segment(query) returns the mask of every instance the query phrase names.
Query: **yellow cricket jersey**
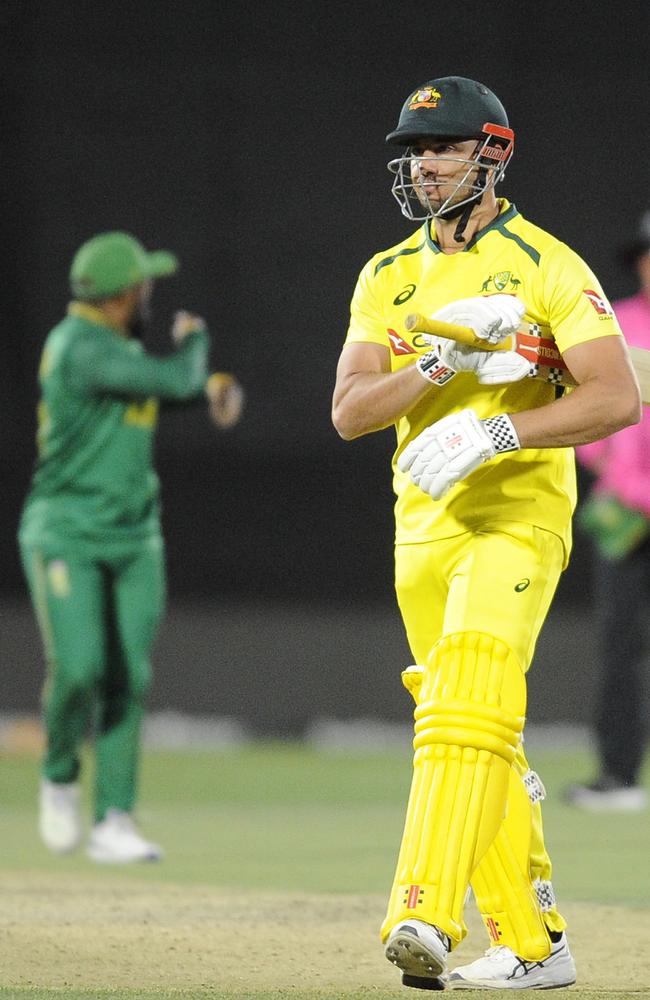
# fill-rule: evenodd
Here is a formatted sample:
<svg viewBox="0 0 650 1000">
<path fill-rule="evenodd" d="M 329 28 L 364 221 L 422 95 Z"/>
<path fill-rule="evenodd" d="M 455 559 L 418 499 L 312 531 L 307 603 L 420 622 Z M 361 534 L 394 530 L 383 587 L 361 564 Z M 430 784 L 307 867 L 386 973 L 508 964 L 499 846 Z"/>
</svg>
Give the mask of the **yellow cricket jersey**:
<svg viewBox="0 0 650 1000">
<path fill-rule="evenodd" d="M 360 274 L 351 305 L 351 318 L 346 343 L 376 342 L 389 349 L 392 372 L 400 369 L 430 349 L 418 334 L 405 331 L 404 320 L 412 312 L 430 315 L 454 300 L 500 292 L 516 295 L 526 306 L 525 320 L 541 325 L 543 336 L 553 336 L 561 353 L 579 343 L 622 332 L 592 270 L 567 245 L 525 219 L 505 199 L 499 201 L 499 216 L 475 236 L 463 251 L 449 255 L 442 252 L 432 236 L 430 221 L 401 243 L 372 257 Z M 440 501 L 433 501 L 396 468 L 396 459 L 407 444 L 427 426 L 448 414 L 469 407 L 481 418 L 540 407 L 556 398 L 553 384 L 528 378 L 505 386 L 481 386 L 472 373 L 459 373 L 442 387 L 434 387 L 397 425 L 397 448 L 393 459 L 397 544 L 412 543 L 447 537 L 501 520 L 528 522 L 551 531 L 561 537 L 568 557 L 571 541 L 570 521 L 576 498 L 574 449 L 530 449 L 498 455 L 458 484 Z"/>
</svg>

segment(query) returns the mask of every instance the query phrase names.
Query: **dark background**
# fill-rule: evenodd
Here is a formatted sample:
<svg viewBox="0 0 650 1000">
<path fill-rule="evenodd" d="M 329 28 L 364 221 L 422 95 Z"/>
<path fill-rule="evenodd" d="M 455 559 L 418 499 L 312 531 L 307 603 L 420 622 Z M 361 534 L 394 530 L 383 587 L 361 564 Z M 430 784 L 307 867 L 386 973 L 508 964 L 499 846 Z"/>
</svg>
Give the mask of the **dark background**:
<svg viewBox="0 0 650 1000">
<path fill-rule="evenodd" d="M 0 592 L 8 602 L 25 600 L 14 533 L 34 456 L 36 371 L 42 340 L 66 309 L 68 264 L 78 245 L 99 230 L 132 230 L 149 248 L 170 248 L 182 259 L 179 275 L 157 285 L 150 349 L 165 352 L 172 310 L 183 306 L 207 316 L 213 335 L 213 367 L 236 371 L 248 394 L 245 421 L 226 434 L 214 431 L 201 407 L 163 413 L 158 439 L 172 604 L 266 605 L 394 609 L 392 594 L 392 521 L 389 462 L 394 435 L 389 431 L 350 443 L 340 442 L 329 421 L 329 407 L 336 363 L 347 325 L 348 304 L 359 269 L 373 253 L 405 238 L 411 229 L 390 195 L 384 141 L 407 94 L 426 79 L 455 73 L 482 80 L 502 98 L 517 136 L 516 153 L 501 192 L 530 219 L 563 239 L 589 261 L 612 298 L 634 291 L 634 280 L 617 262 L 616 249 L 633 235 L 641 210 L 648 207 L 649 4 L 632 0 L 614 8 L 587 3 L 351 3 L 254 5 L 206 2 L 93 5 L 64 1 L 3 7 L 6 141 L 3 168 L 3 360 L 0 378 L 0 452 L 3 466 Z M 588 549 L 582 540 L 557 598 L 578 623 L 590 603 Z M 32 698 L 14 690 L 15 705 Z"/>
</svg>

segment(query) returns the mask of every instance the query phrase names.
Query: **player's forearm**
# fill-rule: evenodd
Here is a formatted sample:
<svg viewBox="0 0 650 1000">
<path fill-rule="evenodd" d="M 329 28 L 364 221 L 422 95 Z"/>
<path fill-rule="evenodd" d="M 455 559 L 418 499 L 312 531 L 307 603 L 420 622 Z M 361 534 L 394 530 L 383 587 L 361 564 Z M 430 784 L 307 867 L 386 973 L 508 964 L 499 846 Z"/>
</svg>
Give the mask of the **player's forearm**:
<svg viewBox="0 0 650 1000">
<path fill-rule="evenodd" d="M 609 382 L 595 378 L 581 384 L 565 396 L 541 408 L 510 415 L 522 448 L 539 448 L 568 447 L 586 444 L 606 437 L 627 426 L 638 423 L 641 418 L 641 408 L 639 396 L 634 383 Z"/>
<path fill-rule="evenodd" d="M 346 441 L 386 428 L 408 413 L 419 400 L 429 392 L 445 391 L 426 382 L 413 365 L 394 373 L 372 372 L 360 372 L 347 375 L 337 387 L 334 395 L 332 411 L 332 421 L 339 435 Z"/>
</svg>

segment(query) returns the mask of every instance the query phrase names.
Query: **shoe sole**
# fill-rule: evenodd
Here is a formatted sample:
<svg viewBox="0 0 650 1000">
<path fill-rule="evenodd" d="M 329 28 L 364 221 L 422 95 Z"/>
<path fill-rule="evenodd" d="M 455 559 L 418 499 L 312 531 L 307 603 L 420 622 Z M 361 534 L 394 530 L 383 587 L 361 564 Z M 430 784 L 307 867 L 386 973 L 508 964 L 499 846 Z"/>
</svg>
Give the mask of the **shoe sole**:
<svg viewBox="0 0 650 1000">
<path fill-rule="evenodd" d="M 546 985 L 542 984 L 531 984 L 522 979 L 521 984 L 514 985 L 513 981 L 501 981 L 497 983 L 484 981 L 469 981 L 462 979 L 455 980 L 450 978 L 447 982 L 448 987 L 452 989 L 473 990 L 493 989 L 494 990 L 522 990 L 526 989 L 539 990 L 543 990 L 564 989 L 575 984 L 576 979 L 561 983 L 550 984 Z"/>
<path fill-rule="evenodd" d="M 430 979 L 417 976 L 411 976 L 405 973 L 402 976 L 402 986 L 411 987 L 423 990 L 434 991 L 445 991 L 445 981 L 441 978 Z"/>
<path fill-rule="evenodd" d="M 445 960 L 435 955 L 422 944 L 421 940 L 410 934 L 402 934 L 398 932 L 388 943 L 385 950 L 386 958 L 395 965 L 406 975 L 410 977 L 435 980 L 442 976 L 445 972 Z"/>
</svg>

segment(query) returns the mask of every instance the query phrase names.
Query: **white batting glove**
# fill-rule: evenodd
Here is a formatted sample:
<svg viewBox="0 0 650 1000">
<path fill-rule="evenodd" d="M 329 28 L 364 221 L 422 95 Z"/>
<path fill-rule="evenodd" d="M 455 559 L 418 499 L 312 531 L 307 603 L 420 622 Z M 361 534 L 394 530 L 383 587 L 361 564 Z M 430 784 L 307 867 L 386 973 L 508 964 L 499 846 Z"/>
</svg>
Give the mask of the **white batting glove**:
<svg viewBox="0 0 650 1000">
<path fill-rule="evenodd" d="M 469 347 L 448 339 L 425 334 L 421 337 L 432 346 L 433 350 L 420 358 L 416 364 L 421 374 L 430 381 L 440 382 L 440 368 L 447 370 L 454 374 L 459 371 L 470 371 L 474 373 L 481 384 L 488 385 L 504 384 L 518 381 L 531 374 L 531 363 L 514 351 L 500 351 L 490 352 Z M 428 364 L 424 359 L 430 358 L 434 354 L 438 361 L 438 366 Z M 431 370 L 437 370 L 437 378 L 431 378 Z"/>
<path fill-rule="evenodd" d="M 477 337 L 493 344 L 500 342 L 518 329 L 525 311 L 525 305 L 515 296 L 506 294 L 497 294 L 489 296 L 479 296 L 454 301 L 437 311 L 431 318 L 472 328 Z"/>
<path fill-rule="evenodd" d="M 499 453 L 519 450 L 520 443 L 510 418 L 505 413 L 481 421 L 473 410 L 466 409 L 443 418 L 421 432 L 404 450 L 398 459 L 397 465 L 402 473 L 409 472 L 412 482 L 435 500 L 440 499 L 455 485 L 484 463 Z"/>
</svg>

